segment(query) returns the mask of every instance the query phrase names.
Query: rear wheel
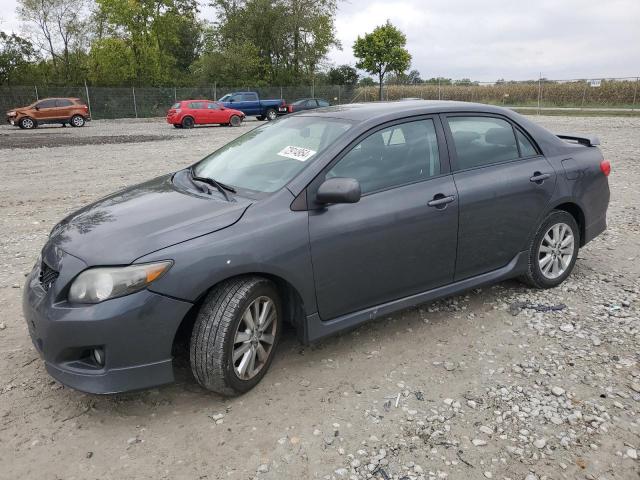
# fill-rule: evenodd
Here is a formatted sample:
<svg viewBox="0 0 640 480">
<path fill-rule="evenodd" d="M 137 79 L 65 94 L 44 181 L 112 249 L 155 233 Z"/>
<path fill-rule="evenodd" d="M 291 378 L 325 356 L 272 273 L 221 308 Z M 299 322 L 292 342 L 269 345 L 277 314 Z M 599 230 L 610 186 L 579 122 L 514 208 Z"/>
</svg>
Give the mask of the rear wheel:
<svg viewBox="0 0 640 480">
<path fill-rule="evenodd" d="M 183 128 L 193 128 L 195 124 L 194 120 L 192 117 L 186 116 L 188 117 L 184 117 L 181 124 Z"/>
<path fill-rule="evenodd" d="M 18 126 L 23 129 L 31 129 L 36 128 L 37 124 L 35 120 L 34 120 L 29 117 L 24 117 L 18 122 Z"/>
<path fill-rule="evenodd" d="M 277 112 L 273 109 L 268 109 L 266 112 L 265 116 L 268 121 L 272 121 L 276 119 L 277 117 Z"/>
<path fill-rule="evenodd" d="M 236 127 L 240 126 L 242 122 L 242 119 L 237 115 L 232 115 L 230 118 L 229 123 L 231 126 Z"/>
<path fill-rule="evenodd" d="M 85 125 L 85 118 L 80 115 L 75 115 L 71 118 L 70 123 L 70 125 L 74 127 L 81 127 Z"/>
<path fill-rule="evenodd" d="M 206 389 L 225 395 L 235 395 L 243 393 L 254 387 L 263 377 L 271 364 L 280 335 L 282 311 L 280 299 L 276 287 L 268 280 L 261 277 L 246 277 L 227 281 L 214 288 L 206 298 L 197 316 L 191 337 L 190 350 L 190 362 L 193 373 L 198 382 Z"/>
<path fill-rule="evenodd" d="M 528 269 L 523 279 L 526 283 L 537 288 L 550 288 L 560 285 L 570 274 L 574 267 L 577 258 L 580 242 L 580 232 L 576 221 L 573 216 L 564 211 L 554 210 L 547 215 L 537 230 L 529 249 L 529 256 Z"/>
<path fill-rule="evenodd" d="M 181 128 L 184 127 L 180 124 L 173 124 L 174 128 Z"/>
</svg>

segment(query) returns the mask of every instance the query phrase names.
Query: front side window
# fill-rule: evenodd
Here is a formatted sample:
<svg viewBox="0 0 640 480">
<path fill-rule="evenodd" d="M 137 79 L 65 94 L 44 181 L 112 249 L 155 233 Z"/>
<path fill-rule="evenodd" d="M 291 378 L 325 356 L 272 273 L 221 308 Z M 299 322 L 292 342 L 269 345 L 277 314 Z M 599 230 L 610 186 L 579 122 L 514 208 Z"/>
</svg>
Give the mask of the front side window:
<svg viewBox="0 0 640 480">
<path fill-rule="evenodd" d="M 427 179 L 440 173 L 440 163 L 436 131 L 432 119 L 427 119 L 396 125 L 376 132 L 368 136 L 349 151 L 327 174 L 327 178 L 336 177 L 355 178 L 360 182 L 362 193 L 365 194 Z"/>
<path fill-rule="evenodd" d="M 207 105 L 207 108 L 213 110 L 218 110 L 222 107 L 218 104 L 213 102 L 209 102 Z"/>
<path fill-rule="evenodd" d="M 39 109 L 48 108 L 52 108 L 56 106 L 56 100 L 54 99 L 50 99 L 48 100 L 44 100 L 36 104 L 36 105 Z"/>
<path fill-rule="evenodd" d="M 258 192 L 275 192 L 284 186 L 351 127 L 352 123 L 343 119 L 312 117 L 297 117 L 293 116 L 263 125 L 241 136 L 205 158 L 195 166 L 195 173 L 199 176 L 209 177 L 228 185 Z"/>
<path fill-rule="evenodd" d="M 236 94 L 231 96 L 229 101 L 234 102 L 240 102 L 244 100 L 244 96 L 241 94 Z"/>
<path fill-rule="evenodd" d="M 491 117 L 472 117 L 456 116 L 447 118 L 455 146 L 457 161 L 457 170 L 460 170 L 513 160 L 519 158 L 519 153 L 513 129 L 510 123 L 502 119 Z"/>
</svg>

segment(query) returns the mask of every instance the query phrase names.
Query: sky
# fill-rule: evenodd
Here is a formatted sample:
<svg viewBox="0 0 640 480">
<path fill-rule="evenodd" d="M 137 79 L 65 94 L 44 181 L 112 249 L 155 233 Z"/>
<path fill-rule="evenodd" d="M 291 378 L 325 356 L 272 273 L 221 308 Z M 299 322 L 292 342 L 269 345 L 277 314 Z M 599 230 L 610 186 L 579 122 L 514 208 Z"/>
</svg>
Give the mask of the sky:
<svg viewBox="0 0 640 480">
<path fill-rule="evenodd" d="M 468 78 L 479 81 L 536 79 L 539 75 L 551 79 L 562 79 L 640 76 L 640 0 L 367 0 L 341 0 L 336 19 L 336 30 L 343 49 L 332 48 L 328 56 L 329 63 L 356 65 L 351 49 L 355 39 L 389 20 L 407 35 L 407 48 L 412 56 L 412 69 L 417 69 L 423 78 L 442 76 L 455 79 Z M 16 0 L 0 0 L 0 30 L 20 32 L 21 27 L 15 13 Z M 213 21 L 215 15 L 211 8 L 203 8 L 202 16 Z"/>
</svg>

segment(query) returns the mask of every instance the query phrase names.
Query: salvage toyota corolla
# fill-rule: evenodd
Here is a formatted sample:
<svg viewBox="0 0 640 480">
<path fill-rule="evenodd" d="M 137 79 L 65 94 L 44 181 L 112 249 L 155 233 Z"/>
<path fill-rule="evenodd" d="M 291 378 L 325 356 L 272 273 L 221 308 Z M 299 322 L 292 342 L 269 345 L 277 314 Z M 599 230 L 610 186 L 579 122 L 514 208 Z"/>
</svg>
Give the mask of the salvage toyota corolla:
<svg viewBox="0 0 640 480">
<path fill-rule="evenodd" d="M 294 326 L 301 342 L 308 343 L 389 313 L 492 282 L 518 277 L 537 288 L 555 287 L 564 281 L 573 269 L 580 248 L 606 229 L 610 163 L 602 158 L 595 136 L 555 135 L 510 110 L 472 103 L 412 101 L 328 107 L 289 116 L 250 131 L 192 166 L 110 195 L 70 215 L 54 227 L 25 286 L 23 306 L 30 334 L 51 375 L 64 384 L 86 392 L 109 393 L 149 387 L 173 381 L 173 348 L 180 334 L 189 339 L 190 361 L 195 379 L 207 389 L 227 395 L 243 393 L 261 381 L 273 359 L 285 321 Z"/>
</svg>

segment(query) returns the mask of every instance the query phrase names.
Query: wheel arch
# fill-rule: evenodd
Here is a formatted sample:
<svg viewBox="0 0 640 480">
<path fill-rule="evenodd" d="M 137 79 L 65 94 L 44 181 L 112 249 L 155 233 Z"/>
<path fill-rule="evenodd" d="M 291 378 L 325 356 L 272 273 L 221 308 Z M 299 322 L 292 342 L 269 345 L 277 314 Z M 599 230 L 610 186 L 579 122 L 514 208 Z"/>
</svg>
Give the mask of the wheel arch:
<svg viewBox="0 0 640 480">
<path fill-rule="evenodd" d="M 576 202 L 571 200 L 567 201 L 563 201 L 555 205 L 551 210 L 559 210 L 564 211 L 571 215 L 575 220 L 578 225 L 580 232 L 580 247 L 584 246 L 585 244 L 586 222 L 583 208 Z"/>
<path fill-rule="evenodd" d="M 260 277 L 265 278 L 274 283 L 281 297 L 284 316 L 283 321 L 289 324 L 295 328 L 299 339 L 304 331 L 304 323 L 306 316 L 304 302 L 298 289 L 287 280 L 280 276 L 271 273 L 256 271 L 232 275 L 216 282 L 200 293 L 187 313 L 183 318 L 175 332 L 172 344 L 174 351 L 182 345 L 188 345 L 195 321 L 199 310 L 210 291 L 217 286 L 226 281 L 247 277 Z"/>
</svg>

